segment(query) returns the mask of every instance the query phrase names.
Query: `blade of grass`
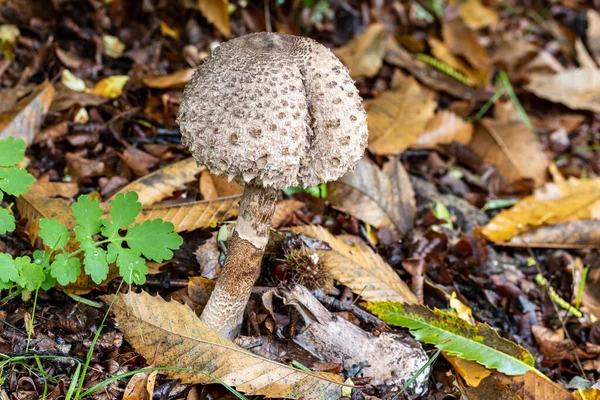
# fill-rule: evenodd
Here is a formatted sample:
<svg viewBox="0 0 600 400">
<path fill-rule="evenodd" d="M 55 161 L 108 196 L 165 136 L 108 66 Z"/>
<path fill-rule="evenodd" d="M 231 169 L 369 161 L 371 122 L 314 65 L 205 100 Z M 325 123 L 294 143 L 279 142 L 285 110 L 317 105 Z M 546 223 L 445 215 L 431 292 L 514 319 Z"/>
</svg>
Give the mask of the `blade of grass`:
<svg viewBox="0 0 600 400">
<path fill-rule="evenodd" d="M 507 75 L 504 71 L 500 71 L 498 74 L 497 82 L 500 82 L 506 91 L 509 97 L 515 106 L 519 115 L 521 119 L 529 129 L 533 130 L 534 127 L 526 112 L 520 102 L 509 80 Z"/>
<path fill-rule="evenodd" d="M 578 310 L 580 309 L 580 304 L 585 284 L 590 266 L 588 265 L 584 267 L 582 275 L 580 284 L 579 285 L 578 292 L 576 300 L 575 308 Z"/>
<path fill-rule="evenodd" d="M 80 373 L 81 373 L 81 364 L 78 364 L 76 368 L 75 372 L 73 376 L 67 392 L 65 398 L 65 400 L 71 400 L 73 393 L 74 392 L 78 382 Z"/>
<path fill-rule="evenodd" d="M 409 379 L 400 390 L 392 399 L 393 400 L 394 400 L 401 394 L 420 376 L 439 356 L 441 352 L 441 349 L 438 349 L 429 359 L 417 372 L 414 376 Z"/>
</svg>

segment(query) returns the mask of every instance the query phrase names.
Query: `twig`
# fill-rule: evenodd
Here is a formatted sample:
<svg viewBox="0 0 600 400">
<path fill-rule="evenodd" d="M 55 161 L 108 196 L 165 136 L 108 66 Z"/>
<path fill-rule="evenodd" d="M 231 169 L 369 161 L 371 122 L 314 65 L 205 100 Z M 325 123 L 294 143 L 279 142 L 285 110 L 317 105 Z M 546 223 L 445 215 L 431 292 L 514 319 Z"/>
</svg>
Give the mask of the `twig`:
<svg viewBox="0 0 600 400">
<path fill-rule="evenodd" d="M 378 318 L 361 309 L 357 306 L 353 304 L 346 304 L 330 296 L 325 295 L 322 291 L 317 290 L 313 292 L 314 297 L 326 305 L 333 308 L 338 311 L 347 311 L 351 312 L 358 318 L 364 322 L 369 323 L 375 325 L 378 329 L 383 330 L 388 328 L 385 322 Z"/>
</svg>

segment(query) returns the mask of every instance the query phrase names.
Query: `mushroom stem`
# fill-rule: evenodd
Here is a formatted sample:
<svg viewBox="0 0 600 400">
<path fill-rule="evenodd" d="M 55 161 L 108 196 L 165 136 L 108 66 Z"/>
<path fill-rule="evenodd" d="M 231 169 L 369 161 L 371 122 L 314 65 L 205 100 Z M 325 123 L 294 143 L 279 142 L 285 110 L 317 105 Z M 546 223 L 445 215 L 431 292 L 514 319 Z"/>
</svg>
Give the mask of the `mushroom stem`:
<svg viewBox="0 0 600 400">
<path fill-rule="evenodd" d="M 238 219 L 227 257 L 224 263 L 223 269 L 212 294 L 201 316 L 201 320 L 210 328 L 223 337 L 232 340 L 237 336 L 242 322 L 244 310 L 250 296 L 254 284 L 260 272 L 262 258 L 265 247 L 268 241 L 270 225 L 277 201 L 278 193 L 277 189 L 246 185 L 240 204 Z"/>
</svg>

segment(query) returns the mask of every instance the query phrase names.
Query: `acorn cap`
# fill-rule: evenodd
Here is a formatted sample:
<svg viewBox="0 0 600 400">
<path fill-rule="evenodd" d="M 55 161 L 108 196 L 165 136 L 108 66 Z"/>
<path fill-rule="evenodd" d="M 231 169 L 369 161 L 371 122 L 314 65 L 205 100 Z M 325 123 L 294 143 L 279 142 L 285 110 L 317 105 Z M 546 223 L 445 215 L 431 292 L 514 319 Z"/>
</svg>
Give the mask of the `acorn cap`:
<svg viewBox="0 0 600 400">
<path fill-rule="evenodd" d="M 182 95 L 177 121 L 181 128 L 182 140 L 199 163 L 207 166 L 212 173 L 234 180 L 243 185 L 248 184 L 279 189 L 289 186 L 313 186 L 323 182 L 335 180 L 352 168 L 363 155 L 368 136 L 366 116 L 361 99 L 347 70 L 331 51 L 312 39 L 276 33 L 256 33 L 237 38 L 220 45 L 195 72 Z"/>
</svg>

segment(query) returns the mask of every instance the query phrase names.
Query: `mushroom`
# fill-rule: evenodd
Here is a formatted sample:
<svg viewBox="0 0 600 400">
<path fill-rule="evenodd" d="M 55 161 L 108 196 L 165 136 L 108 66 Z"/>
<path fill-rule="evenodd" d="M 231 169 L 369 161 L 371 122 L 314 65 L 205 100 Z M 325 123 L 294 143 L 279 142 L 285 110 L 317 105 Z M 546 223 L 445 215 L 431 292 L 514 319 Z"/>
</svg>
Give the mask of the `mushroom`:
<svg viewBox="0 0 600 400">
<path fill-rule="evenodd" d="M 206 165 L 213 174 L 229 178 L 245 186 L 239 209 L 238 219 L 221 275 L 200 319 L 223 337 L 233 339 L 239 332 L 245 307 L 260 271 L 262 257 L 268 240 L 270 223 L 277 202 L 279 190 L 289 186 L 307 187 L 337 179 L 354 166 L 362 156 L 368 139 L 366 116 L 360 96 L 346 69 L 330 50 L 311 39 L 277 33 L 254 33 L 220 44 L 196 71 L 184 90 L 177 119 L 183 141 L 199 164 Z"/>
</svg>

